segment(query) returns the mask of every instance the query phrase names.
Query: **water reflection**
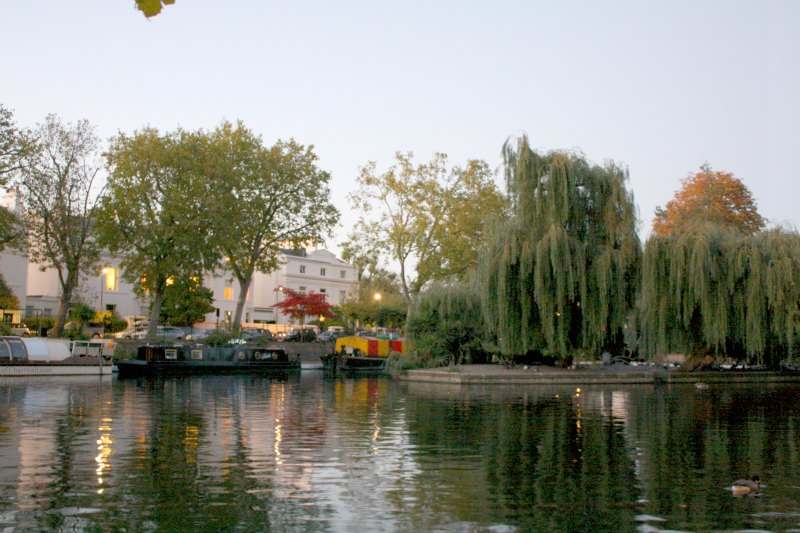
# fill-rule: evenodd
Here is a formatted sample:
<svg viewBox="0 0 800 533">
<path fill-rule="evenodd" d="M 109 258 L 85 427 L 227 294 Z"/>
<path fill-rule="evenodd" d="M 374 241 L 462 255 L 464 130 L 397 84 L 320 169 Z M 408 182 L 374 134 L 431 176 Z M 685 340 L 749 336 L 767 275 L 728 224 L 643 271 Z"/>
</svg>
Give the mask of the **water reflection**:
<svg viewBox="0 0 800 533">
<path fill-rule="evenodd" d="M 5 380 L 0 384 L 0 526 L 38 529 L 227 530 L 445 530 L 626 531 L 663 529 L 789 529 L 800 525 L 800 480 L 797 388 L 791 387 L 714 387 L 702 392 L 690 387 L 656 388 L 651 387 L 469 388 L 396 383 L 383 379 L 326 380 L 318 373 L 272 379 L 242 376 L 126 381 L 92 378 Z M 755 473 L 768 481 L 763 498 L 734 498 L 725 488 L 733 480 Z"/>
</svg>

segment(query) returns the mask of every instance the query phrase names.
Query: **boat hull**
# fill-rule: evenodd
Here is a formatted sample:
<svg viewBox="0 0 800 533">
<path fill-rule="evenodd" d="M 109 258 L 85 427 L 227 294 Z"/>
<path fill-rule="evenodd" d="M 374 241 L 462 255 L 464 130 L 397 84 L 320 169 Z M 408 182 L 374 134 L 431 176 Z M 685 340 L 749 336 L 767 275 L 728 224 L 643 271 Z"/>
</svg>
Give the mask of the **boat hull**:
<svg viewBox="0 0 800 533">
<path fill-rule="evenodd" d="M 380 357 L 373 357 L 351 356 L 340 354 L 330 354 L 321 357 L 324 370 L 334 373 L 381 373 L 386 371 L 386 358 Z"/>
<path fill-rule="evenodd" d="M 151 375 L 202 374 L 247 373 L 266 374 L 301 370 L 299 361 L 276 362 L 266 361 L 158 361 L 127 360 L 117 362 L 119 378 Z"/>
<path fill-rule="evenodd" d="M 110 375 L 112 372 L 112 365 L 108 364 L 101 366 L 94 364 L 77 364 L 52 362 L 26 362 L 22 363 L 0 364 L 0 377 L 21 376 L 61 376 L 84 375 Z"/>
</svg>

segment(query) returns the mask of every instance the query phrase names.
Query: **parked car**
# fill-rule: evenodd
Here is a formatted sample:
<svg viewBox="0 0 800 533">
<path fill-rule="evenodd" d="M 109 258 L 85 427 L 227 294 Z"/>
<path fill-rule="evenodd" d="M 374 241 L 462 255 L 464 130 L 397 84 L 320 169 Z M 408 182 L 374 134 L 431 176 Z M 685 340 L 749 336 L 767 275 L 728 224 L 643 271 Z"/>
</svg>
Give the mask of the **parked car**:
<svg viewBox="0 0 800 533">
<path fill-rule="evenodd" d="M 186 331 L 182 328 L 171 326 L 158 326 L 156 335 L 158 338 L 172 340 L 183 340 L 187 335 Z M 133 339 L 144 339 L 147 337 L 148 329 L 147 328 L 135 332 L 129 337 Z"/>
<path fill-rule="evenodd" d="M 333 331 L 327 330 L 320 333 L 317 337 L 317 342 L 333 342 L 339 337 L 343 336 L 343 333 L 338 331 Z"/>
<path fill-rule="evenodd" d="M 262 329 L 252 329 L 248 328 L 241 331 L 240 337 L 247 342 L 255 342 L 253 343 L 273 341 L 273 337 L 272 333 L 268 330 Z"/>
<path fill-rule="evenodd" d="M 287 334 L 283 341 L 292 342 L 312 342 L 316 341 L 317 337 L 316 333 L 310 329 L 304 329 L 300 330 L 294 330 Z"/>
</svg>

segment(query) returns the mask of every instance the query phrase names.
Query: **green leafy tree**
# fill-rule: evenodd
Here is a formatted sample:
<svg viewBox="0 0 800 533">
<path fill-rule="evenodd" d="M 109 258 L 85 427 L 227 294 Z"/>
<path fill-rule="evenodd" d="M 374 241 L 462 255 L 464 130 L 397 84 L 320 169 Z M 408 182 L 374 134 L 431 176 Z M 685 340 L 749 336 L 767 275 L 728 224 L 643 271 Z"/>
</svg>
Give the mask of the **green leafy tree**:
<svg viewBox="0 0 800 533">
<path fill-rule="evenodd" d="M 154 129 L 146 129 L 130 135 L 121 133 L 113 139 L 106 155 L 109 174 L 106 191 L 99 212 L 97 230 L 101 241 L 111 252 L 120 256 L 125 278 L 151 299 L 148 337 L 155 338 L 163 302 L 169 279 L 180 279 L 215 268 L 219 262 L 219 249 L 213 241 L 213 222 L 209 203 L 213 197 L 205 166 L 208 161 L 208 140 L 204 134 L 181 131 L 163 134 Z"/>
<path fill-rule="evenodd" d="M 532 352 L 565 360 L 577 354 L 595 355 L 606 349 L 617 353 L 623 349 L 626 319 L 633 306 L 638 283 L 641 248 L 636 229 L 636 213 L 632 195 L 626 187 L 627 173 L 611 163 L 603 167 L 592 165 L 579 155 L 561 152 L 541 155 L 530 149 L 527 138 L 523 137 L 516 144 L 506 143 L 504 151 L 507 186 L 511 196 L 511 219 L 496 228 L 482 256 L 478 272 L 479 289 L 487 332 L 501 354 L 511 357 Z"/>
<path fill-rule="evenodd" d="M 29 136 L 16 125 L 12 111 L 0 104 L 0 186 L 5 186 L 10 178 L 21 169 L 21 161 L 23 157 L 31 147 Z"/>
<path fill-rule="evenodd" d="M 669 353 L 682 353 L 714 359 L 719 354 L 777 367 L 782 360 L 794 360 L 800 324 L 800 233 L 776 230 L 746 235 L 735 229 L 713 225 L 705 225 L 673 236 L 661 237 L 654 235 L 647 242 L 644 253 L 640 309 L 643 352 L 651 357 Z"/>
<path fill-rule="evenodd" d="M 20 308 L 20 304 L 18 299 L 6 282 L 4 277 L 0 273 L 0 309 L 5 310 L 15 310 Z"/>
<path fill-rule="evenodd" d="M 63 123 L 57 116 L 51 115 L 35 129 L 36 143 L 22 156 L 19 186 L 28 236 L 27 248 L 29 259 L 43 267 L 55 269 L 61 291 L 58 311 L 52 333 L 56 336 L 60 335 L 81 276 L 95 269 L 100 254 L 93 232 L 95 207 L 100 195 L 95 181 L 101 167 L 98 154 L 98 140 L 91 125 L 85 120 L 73 124 Z"/>
<path fill-rule="evenodd" d="M 217 186 L 213 195 L 216 201 L 215 230 L 218 240 L 218 250 L 226 258 L 225 267 L 237 279 L 240 289 L 232 326 L 234 332 L 239 330 L 247 296 L 255 271 L 270 273 L 277 269 L 282 248 L 298 248 L 320 240 L 338 221 L 339 213 L 331 203 L 328 185 L 331 175 L 317 167 L 317 158 L 312 146 L 304 146 L 292 140 L 278 142 L 269 148 L 263 147 L 261 139 L 242 124 L 224 123 L 210 135 L 211 156 L 208 167 Z"/>
<path fill-rule="evenodd" d="M 21 167 L 23 157 L 28 153 L 32 146 L 29 133 L 18 128 L 11 111 L 0 103 L 0 187 L 5 187 L 18 173 Z M 0 251 L 7 246 L 24 247 L 24 229 L 18 216 L 5 206 L 0 206 Z"/>
<path fill-rule="evenodd" d="M 424 291 L 414 303 L 410 313 L 406 329 L 407 336 L 420 362 L 425 366 L 438 366 L 451 363 L 480 363 L 486 361 L 486 353 L 483 348 L 482 336 L 484 331 L 480 299 L 475 291 L 463 284 L 449 286 L 435 285 Z"/>
<path fill-rule="evenodd" d="M 176 0 L 136 0 L 136 6 L 145 16 L 149 18 L 157 15 L 161 13 L 163 7 L 174 4 Z"/>
<path fill-rule="evenodd" d="M 70 319 L 76 323 L 78 327 L 77 332 L 78 336 L 82 336 L 84 326 L 90 322 L 94 318 L 95 312 L 91 307 L 83 303 L 78 303 L 73 305 L 69 312 Z"/>
<path fill-rule="evenodd" d="M 177 280 L 167 286 L 165 290 L 161 311 L 161 318 L 162 322 L 175 326 L 191 327 L 195 323 L 203 321 L 206 314 L 214 311 L 213 300 L 213 292 L 201 284 L 199 275 Z"/>
<path fill-rule="evenodd" d="M 350 243 L 371 243 L 372 248 L 388 255 L 398 268 L 400 285 L 407 303 L 430 281 L 463 276 L 477 261 L 478 243 L 482 239 L 486 221 L 502 214 L 504 207 L 503 197 L 496 189 L 487 165 L 479 161 L 470 161 L 465 169 L 454 168 L 448 171 L 446 154 L 437 154 L 427 163 L 415 164 L 411 153 L 397 153 L 395 164 L 384 172 L 379 172 L 375 163 L 371 162 L 362 168 L 358 180 L 359 190 L 350 197 L 354 207 L 363 213 Z M 415 275 L 410 272 L 412 264 L 416 264 Z"/>
</svg>

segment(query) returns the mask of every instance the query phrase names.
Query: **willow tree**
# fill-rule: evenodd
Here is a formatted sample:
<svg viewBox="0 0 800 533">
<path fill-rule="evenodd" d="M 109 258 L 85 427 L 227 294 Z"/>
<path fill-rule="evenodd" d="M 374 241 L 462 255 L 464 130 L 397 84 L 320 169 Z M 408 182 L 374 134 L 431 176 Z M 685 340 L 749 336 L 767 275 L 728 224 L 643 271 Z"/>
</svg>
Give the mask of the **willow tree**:
<svg viewBox="0 0 800 533">
<path fill-rule="evenodd" d="M 800 235 L 780 229 L 750 235 L 713 225 L 704 225 L 674 236 L 664 237 L 653 236 L 647 242 L 644 253 L 641 301 L 642 349 L 650 356 L 673 352 L 697 355 L 724 355 L 775 366 L 784 358 L 791 359 L 800 325 Z"/>
<path fill-rule="evenodd" d="M 623 329 L 634 303 L 641 255 L 640 243 L 636 230 L 636 214 L 632 193 L 626 188 L 627 171 L 611 163 L 602 166 L 592 165 L 579 155 L 565 152 L 537 153 L 530 148 L 527 138 L 523 137 L 514 145 L 507 143 L 504 148 L 505 171 L 512 212 L 510 218 L 496 227 L 479 264 L 478 279 L 485 324 L 500 353 L 507 357 L 533 352 L 562 359 L 579 354 L 594 355 L 605 349 L 620 351 L 623 345 Z"/>
</svg>

